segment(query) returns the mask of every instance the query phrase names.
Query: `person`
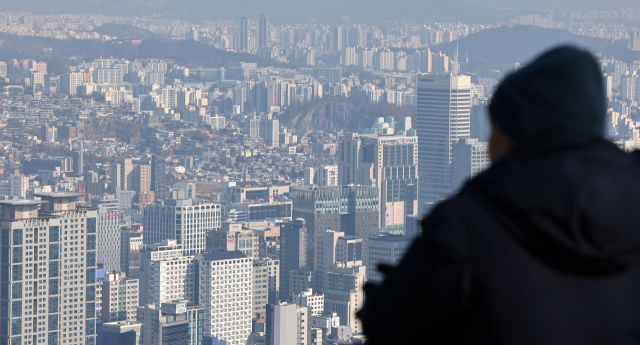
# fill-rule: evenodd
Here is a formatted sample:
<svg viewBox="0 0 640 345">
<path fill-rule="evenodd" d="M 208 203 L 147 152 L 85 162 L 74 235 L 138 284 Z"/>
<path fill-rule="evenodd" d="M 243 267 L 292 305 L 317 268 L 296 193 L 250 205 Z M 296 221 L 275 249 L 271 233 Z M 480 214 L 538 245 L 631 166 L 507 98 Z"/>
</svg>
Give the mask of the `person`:
<svg viewBox="0 0 640 345">
<path fill-rule="evenodd" d="M 466 183 L 459 193 L 440 203 L 422 222 L 422 234 L 411 245 L 401 262 L 389 272 L 380 286 L 367 286 L 363 308 L 358 312 L 368 344 L 629 344 L 640 344 L 640 163 L 635 155 L 626 153 L 604 138 L 607 103 L 599 64 L 590 53 L 571 47 L 559 47 L 542 55 L 530 64 L 505 78 L 496 91 L 489 107 L 492 129 L 489 145 L 491 167 Z"/>
</svg>

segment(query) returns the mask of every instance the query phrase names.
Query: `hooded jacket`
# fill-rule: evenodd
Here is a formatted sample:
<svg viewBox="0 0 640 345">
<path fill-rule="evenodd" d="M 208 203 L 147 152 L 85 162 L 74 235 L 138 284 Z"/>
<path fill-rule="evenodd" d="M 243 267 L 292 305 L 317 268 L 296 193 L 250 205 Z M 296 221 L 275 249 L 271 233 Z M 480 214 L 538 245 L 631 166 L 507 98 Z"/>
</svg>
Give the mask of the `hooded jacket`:
<svg viewBox="0 0 640 345">
<path fill-rule="evenodd" d="M 622 152 L 613 144 L 601 138 L 588 141 L 542 144 L 516 149 L 486 171 L 467 183 L 457 195 L 440 204 L 422 222 L 422 235 L 416 239 L 401 262 L 380 285 L 367 292 L 363 309 L 358 313 L 369 345 L 397 344 L 640 344 L 640 174 L 640 165 L 636 156 Z"/>
</svg>

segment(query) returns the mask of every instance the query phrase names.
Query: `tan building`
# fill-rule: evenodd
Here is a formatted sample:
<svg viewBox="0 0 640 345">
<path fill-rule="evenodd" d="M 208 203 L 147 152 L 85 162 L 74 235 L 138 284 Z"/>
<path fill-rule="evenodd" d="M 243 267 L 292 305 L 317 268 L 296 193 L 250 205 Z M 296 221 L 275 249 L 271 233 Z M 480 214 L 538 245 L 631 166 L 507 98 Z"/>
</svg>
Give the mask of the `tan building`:
<svg viewBox="0 0 640 345">
<path fill-rule="evenodd" d="M 252 230 L 243 229 L 241 223 L 222 222 L 221 231 L 210 232 L 210 237 L 208 240 L 208 249 L 227 251 L 240 251 L 248 257 L 258 258 L 259 248 L 259 240 Z"/>
</svg>

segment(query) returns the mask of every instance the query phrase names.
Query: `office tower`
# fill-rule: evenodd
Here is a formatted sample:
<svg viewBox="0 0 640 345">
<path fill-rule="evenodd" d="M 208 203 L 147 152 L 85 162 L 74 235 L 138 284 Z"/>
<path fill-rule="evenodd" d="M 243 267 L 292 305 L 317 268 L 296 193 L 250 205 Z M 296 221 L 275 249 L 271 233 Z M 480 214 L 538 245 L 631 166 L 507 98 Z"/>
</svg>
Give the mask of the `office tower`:
<svg viewBox="0 0 640 345">
<path fill-rule="evenodd" d="M 339 181 L 338 177 L 339 169 L 337 165 L 326 165 L 318 168 L 316 176 L 317 180 L 317 185 L 322 186 L 337 186 Z"/>
<path fill-rule="evenodd" d="M 344 137 L 338 146 L 339 185 L 358 184 L 377 187 L 379 191 L 379 227 L 393 232 L 402 233 L 404 228 L 404 222 L 406 215 L 414 215 L 419 212 L 418 197 L 418 136 L 388 135 L 383 134 L 388 128 L 381 128 L 381 134 L 353 134 Z M 393 123 L 393 119 L 389 120 Z"/>
<path fill-rule="evenodd" d="M 102 323 L 121 321 L 133 321 L 137 320 L 137 313 L 139 290 L 139 279 L 129 279 L 122 273 L 119 274 L 114 272 L 106 274 L 102 283 Z"/>
<path fill-rule="evenodd" d="M 366 265 L 367 269 L 366 275 L 368 282 L 380 283 L 384 280 L 384 275 L 378 271 L 377 266 L 382 263 L 393 266 L 397 265 L 401 260 L 406 250 L 408 249 L 412 242 L 412 238 L 408 236 L 385 234 L 386 235 L 371 236 L 369 240 L 369 246 L 368 261 Z"/>
<path fill-rule="evenodd" d="M 188 199 L 195 199 L 196 197 L 196 183 L 178 182 L 173 184 L 173 189 L 181 189 L 185 191 L 185 198 Z"/>
<path fill-rule="evenodd" d="M 306 167 L 304 171 L 304 175 L 303 182 L 305 186 L 309 186 L 313 185 L 317 183 L 316 176 L 316 171 L 317 169 L 313 167 Z"/>
<path fill-rule="evenodd" d="M 3 240 L 0 249 L 1 255 L 6 258 L 3 271 L 10 272 L 0 278 L 3 294 L 3 303 L 5 310 L 0 316 L 0 322 L 8 328 L 0 334 L 0 340 L 6 344 L 35 344 L 42 343 L 95 345 L 96 255 L 96 210 L 85 208 L 75 208 L 79 193 L 57 192 L 52 193 L 33 193 L 42 200 L 9 200 L 1 201 L 3 217 L 1 224 Z M 39 243 L 38 250 L 34 250 L 30 242 Z"/>
<path fill-rule="evenodd" d="M 272 304 L 267 305 L 266 324 L 266 330 L 265 335 L 266 341 L 266 345 L 298 345 L 298 330 L 297 325 L 298 313 L 297 311 L 298 307 L 294 304 L 289 304 L 285 302 Z"/>
<path fill-rule="evenodd" d="M 251 323 L 252 317 L 252 258 L 247 258 L 242 252 L 237 251 L 233 252 L 209 252 L 197 256 L 199 271 L 199 302 L 205 309 L 204 335 L 208 337 L 216 337 L 222 341 L 226 341 L 228 345 L 242 345 L 246 343 L 252 327 Z"/>
<path fill-rule="evenodd" d="M 266 305 L 269 303 L 275 303 L 278 299 L 278 295 L 280 287 L 280 269 L 279 260 L 265 258 L 260 259 L 254 259 L 253 264 L 253 282 L 252 305 L 252 312 L 253 316 L 266 312 Z"/>
<path fill-rule="evenodd" d="M 293 303 L 299 306 L 311 308 L 312 316 L 318 316 L 323 314 L 324 310 L 324 294 L 320 293 L 314 293 L 312 289 L 308 289 L 298 294 L 293 294 Z"/>
<path fill-rule="evenodd" d="M 98 229 L 97 248 L 98 262 L 103 264 L 105 271 L 119 271 L 121 268 L 120 262 L 121 256 L 120 221 L 120 217 L 118 201 L 113 195 L 103 195 L 93 198 L 91 201 L 92 206 L 97 208 L 98 213 L 97 224 Z"/>
<path fill-rule="evenodd" d="M 293 210 L 292 215 L 293 219 L 301 218 L 305 220 L 308 231 L 307 242 L 307 265 L 313 269 L 317 269 L 316 247 L 317 239 L 325 230 L 343 231 L 347 235 L 356 236 L 363 239 L 363 245 L 365 249 L 369 235 L 377 234 L 379 230 L 378 193 L 378 188 L 369 186 L 351 185 L 350 186 L 310 187 L 301 186 L 292 189 Z"/>
<path fill-rule="evenodd" d="M 116 322 L 102 323 L 103 338 L 102 345 L 143 345 L 142 329 L 143 325 L 141 322 L 123 321 L 118 321 Z"/>
<path fill-rule="evenodd" d="M 324 313 L 336 313 L 340 318 L 340 325 L 351 327 L 354 333 L 362 331 L 360 320 L 356 317 L 355 313 L 362 308 L 364 301 L 363 287 L 366 277 L 366 268 L 363 266 L 355 266 L 351 267 L 334 267 L 331 271 L 326 273 L 327 284 L 328 288 L 323 291 L 325 296 L 324 305 Z"/>
<path fill-rule="evenodd" d="M 166 163 L 163 157 L 153 154 L 151 161 L 151 185 L 156 199 L 159 200 L 166 198 Z"/>
<path fill-rule="evenodd" d="M 417 129 L 419 151 L 419 174 L 420 178 L 419 203 L 421 209 L 426 202 L 434 202 L 438 199 L 449 195 L 452 191 L 453 186 L 451 166 L 452 160 L 452 145 L 460 139 L 470 137 L 470 110 L 471 106 L 470 91 L 470 77 L 462 75 L 457 76 L 447 75 L 418 75 L 418 86 Z"/>
<path fill-rule="evenodd" d="M 248 257 L 258 258 L 259 248 L 259 241 L 252 230 L 242 228 L 242 224 L 240 223 L 223 222 L 220 231 L 210 232 L 206 242 L 209 242 L 207 249 L 219 251 L 240 251 Z"/>
<path fill-rule="evenodd" d="M 243 52 L 248 51 L 248 43 L 249 33 L 248 20 L 246 16 L 244 16 L 238 21 L 237 34 L 237 44 L 235 48 L 236 52 Z"/>
<path fill-rule="evenodd" d="M 306 266 L 308 262 L 307 252 L 309 247 L 308 243 L 308 230 L 306 226 L 307 222 L 303 219 L 294 218 L 293 221 L 282 224 L 280 230 L 280 300 L 289 300 L 291 293 L 289 290 L 290 271 Z"/>
<path fill-rule="evenodd" d="M 316 268 L 319 273 L 319 283 L 320 291 L 324 291 L 325 289 L 326 278 L 324 273 L 329 272 L 336 261 L 336 251 L 335 249 L 339 238 L 344 237 L 344 232 L 338 232 L 331 230 L 326 230 L 319 235 L 317 243 L 317 264 Z"/>
<path fill-rule="evenodd" d="M 261 15 L 258 19 L 257 31 L 258 41 L 258 48 L 263 48 L 267 47 L 268 43 L 269 34 L 268 29 L 268 19 L 266 15 Z"/>
<path fill-rule="evenodd" d="M 129 274 L 130 261 L 131 249 L 131 230 L 128 228 L 120 228 L 120 238 L 119 236 L 120 243 L 120 253 L 119 251 L 120 259 L 120 271 L 126 273 L 124 274 Z"/>
<path fill-rule="evenodd" d="M 2 185 L 2 194 L 9 196 L 13 198 L 25 198 L 27 191 L 29 188 L 29 177 L 20 174 L 18 170 L 14 171 L 14 175 L 8 178 L 8 183 Z"/>
<path fill-rule="evenodd" d="M 142 345 L 198 345 L 202 344 L 203 332 L 203 326 L 205 318 L 205 310 L 199 305 L 192 304 L 185 300 L 174 300 L 162 304 L 160 309 L 153 305 L 147 305 L 138 308 L 138 321 L 142 323 L 143 337 Z"/>
<path fill-rule="evenodd" d="M 476 103 L 472 106 L 470 116 L 470 137 L 477 139 L 482 142 L 488 142 L 489 138 L 490 130 L 490 124 L 488 114 L 488 99 L 484 98 L 479 98 Z"/>
<path fill-rule="evenodd" d="M 280 135 L 279 130 L 279 120 L 273 118 L 269 115 L 268 117 L 264 118 L 260 121 L 260 136 L 264 139 L 265 145 L 272 147 L 280 147 L 279 140 Z"/>
<path fill-rule="evenodd" d="M 467 180 L 474 177 L 489 167 L 491 163 L 489 158 L 488 149 L 488 144 L 485 142 L 480 142 L 476 139 L 462 138 L 456 143 L 452 144 L 452 153 L 453 157 L 452 164 L 453 184 L 452 186 L 454 191 L 459 190 Z"/>
<path fill-rule="evenodd" d="M 149 244 L 141 246 L 139 253 L 139 267 L 138 278 L 140 282 L 139 299 L 139 305 L 143 305 L 153 303 L 149 295 L 149 286 L 151 262 L 166 259 L 178 258 L 183 256 L 183 246 L 178 244 L 176 240 L 164 240 L 160 243 L 156 244 Z"/>
<path fill-rule="evenodd" d="M 122 164 L 116 163 L 112 163 L 110 166 L 110 179 L 111 187 L 112 191 L 114 191 L 118 189 L 118 188 L 123 191 L 127 189 L 122 186 Z"/>
<path fill-rule="evenodd" d="M 313 270 L 309 266 L 305 266 L 298 269 L 290 270 L 289 275 L 288 290 L 290 294 L 286 300 L 288 301 L 292 301 L 293 295 L 301 293 L 309 289 L 313 289 L 315 291 L 321 291 L 320 282 L 320 277 L 321 275 L 319 271 Z"/>
<path fill-rule="evenodd" d="M 84 162 L 83 161 L 84 145 L 82 140 L 81 139 L 79 146 L 78 150 L 77 150 L 73 152 L 73 156 L 74 172 L 79 176 L 83 174 L 83 166 Z"/>
<path fill-rule="evenodd" d="M 134 191 L 139 194 L 148 193 L 151 189 L 151 165 L 135 164 L 133 170 L 133 177 L 132 186 Z"/>
<path fill-rule="evenodd" d="M 159 243 L 165 239 L 175 240 L 183 246 L 184 253 L 189 255 L 201 252 L 205 249 L 206 243 L 206 232 L 220 230 L 221 222 L 221 207 L 219 204 L 203 203 L 196 203 L 190 199 L 166 199 L 163 205 L 158 203 L 147 205 L 144 209 L 143 225 L 145 233 L 144 240 L 144 244 L 150 244 Z"/>
</svg>

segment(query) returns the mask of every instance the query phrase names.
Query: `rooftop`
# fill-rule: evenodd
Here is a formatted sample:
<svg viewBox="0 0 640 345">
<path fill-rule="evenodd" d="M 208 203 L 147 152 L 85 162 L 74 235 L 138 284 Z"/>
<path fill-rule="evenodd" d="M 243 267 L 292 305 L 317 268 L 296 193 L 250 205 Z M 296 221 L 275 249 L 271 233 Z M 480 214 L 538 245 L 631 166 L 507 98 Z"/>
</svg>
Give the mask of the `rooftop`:
<svg viewBox="0 0 640 345">
<path fill-rule="evenodd" d="M 202 256 L 207 260 L 213 261 L 233 259 L 246 258 L 246 255 L 240 251 L 221 251 L 217 252 L 208 252 L 202 253 Z"/>
<path fill-rule="evenodd" d="M 44 192 L 40 193 L 34 193 L 33 195 L 35 196 L 53 198 L 61 198 L 66 197 L 66 198 L 83 196 L 84 194 L 83 193 L 69 192 Z"/>
<path fill-rule="evenodd" d="M 0 205 L 10 205 L 17 206 L 34 205 L 38 205 L 44 203 L 48 203 L 48 201 L 37 200 L 21 199 L 17 199 L 13 200 L 0 200 Z"/>
</svg>

